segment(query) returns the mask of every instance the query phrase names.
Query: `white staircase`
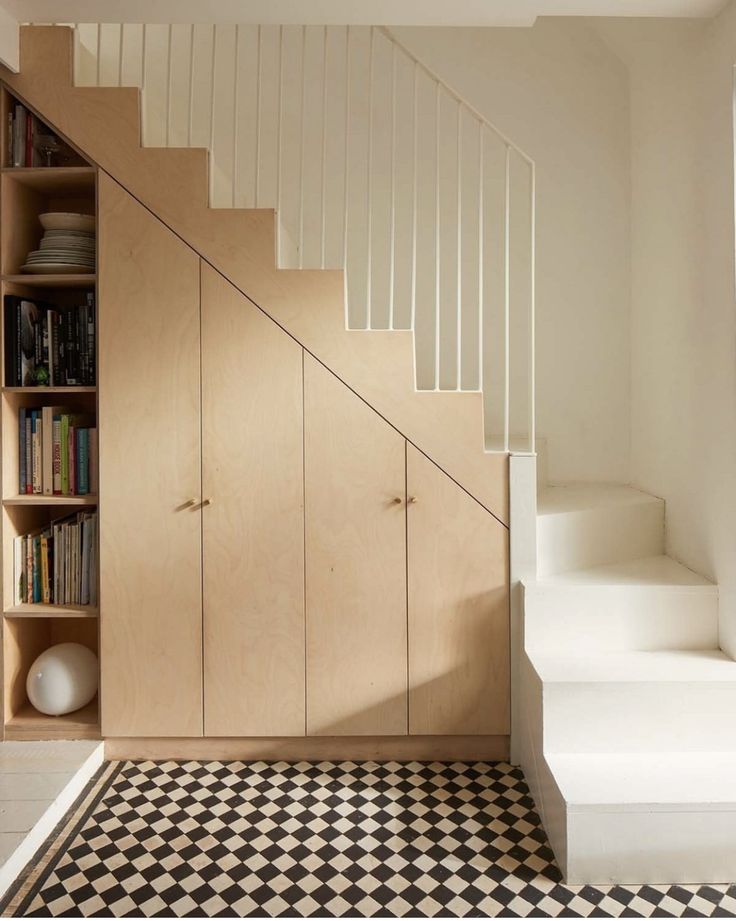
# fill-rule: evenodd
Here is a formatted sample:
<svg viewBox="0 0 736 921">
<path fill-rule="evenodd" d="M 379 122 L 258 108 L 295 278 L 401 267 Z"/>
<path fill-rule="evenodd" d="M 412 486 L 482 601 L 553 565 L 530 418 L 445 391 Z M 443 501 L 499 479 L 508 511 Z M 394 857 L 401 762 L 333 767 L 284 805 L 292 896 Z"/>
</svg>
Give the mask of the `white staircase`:
<svg viewBox="0 0 736 921">
<path fill-rule="evenodd" d="M 524 585 L 524 636 L 521 667 L 523 721 L 529 729 L 522 745 L 522 763 L 567 883 L 725 883 L 736 879 L 736 663 L 718 649 L 716 586 L 664 555 L 664 502 L 625 486 L 543 487 L 538 500 L 537 534 L 538 578 Z"/>
</svg>

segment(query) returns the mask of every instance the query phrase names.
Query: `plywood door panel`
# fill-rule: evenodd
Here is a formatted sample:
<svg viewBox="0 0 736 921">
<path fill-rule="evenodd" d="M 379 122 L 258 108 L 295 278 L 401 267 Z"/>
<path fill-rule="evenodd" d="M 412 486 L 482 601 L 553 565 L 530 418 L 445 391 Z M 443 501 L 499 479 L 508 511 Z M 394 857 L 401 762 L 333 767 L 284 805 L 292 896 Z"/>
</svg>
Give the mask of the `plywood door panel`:
<svg viewBox="0 0 736 921">
<path fill-rule="evenodd" d="M 305 354 L 305 449 L 307 652 L 307 735 L 394 735 L 407 733 L 405 479 L 405 441 L 396 431 L 314 359 Z"/>
<path fill-rule="evenodd" d="M 209 266 L 202 264 L 203 495 L 212 502 L 203 509 L 205 671 L 204 676 L 205 736 L 304 736 L 305 726 L 304 548 L 302 348 Z"/>
<path fill-rule="evenodd" d="M 193 252 L 108 176 L 99 173 L 99 417 L 101 573 L 101 689 L 103 734 L 109 736 L 200 736 L 202 732 L 201 512 L 192 505 L 199 500 L 201 483 L 200 408 L 199 261 Z"/>
<path fill-rule="evenodd" d="M 407 516 L 409 643 L 409 731 L 417 735 L 503 735 L 509 733 L 509 625 L 508 532 L 502 525 L 424 455 L 409 444 L 407 455 L 408 512 Z"/>
</svg>

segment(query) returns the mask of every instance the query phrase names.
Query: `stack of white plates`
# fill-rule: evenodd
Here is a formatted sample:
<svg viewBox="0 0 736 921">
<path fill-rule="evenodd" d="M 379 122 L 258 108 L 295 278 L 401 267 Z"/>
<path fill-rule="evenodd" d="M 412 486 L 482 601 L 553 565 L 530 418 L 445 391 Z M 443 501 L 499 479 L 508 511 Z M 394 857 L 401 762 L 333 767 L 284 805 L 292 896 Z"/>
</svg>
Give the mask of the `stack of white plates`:
<svg viewBox="0 0 736 921">
<path fill-rule="evenodd" d="M 93 273 L 95 269 L 95 217 L 88 215 L 65 213 L 48 213 L 40 215 L 40 220 L 45 232 L 38 249 L 29 253 L 21 271 L 45 274 L 80 274 Z"/>
</svg>

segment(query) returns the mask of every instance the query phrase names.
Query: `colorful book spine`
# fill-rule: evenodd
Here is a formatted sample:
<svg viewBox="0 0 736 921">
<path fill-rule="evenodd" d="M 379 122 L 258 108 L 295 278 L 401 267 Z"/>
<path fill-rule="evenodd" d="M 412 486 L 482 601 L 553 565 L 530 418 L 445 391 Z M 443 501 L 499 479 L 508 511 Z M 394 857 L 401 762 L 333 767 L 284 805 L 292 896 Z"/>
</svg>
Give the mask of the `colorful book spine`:
<svg viewBox="0 0 736 921">
<path fill-rule="evenodd" d="M 43 603 L 50 604 L 51 600 L 49 576 L 49 542 L 47 534 L 42 534 L 40 540 L 41 578 L 41 596 Z"/>
<path fill-rule="evenodd" d="M 26 603 L 33 603 L 33 541 L 31 536 L 25 537 L 25 556 L 26 578 L 25 582 L 26 594 Z"/>
<path fill-rule="evenodd" d="M 22 406 L 19 411 L 19 494 L 24 494 L 26 490 L 26 409 Z"/>
<path fill-rule="evenodd" d="M 88 429 L 89 455 L 89 491 L 94 495 L 99 495 L 99 474 L 98 445 L 98 435 L 96 427 Z"/>
<path fill-rule="evenodd" d="M 42 494 L 42 432 L 41 415 L 39 411 L 33 409 L 33 438 L 32 443 L 33 461 L 32 494 Z"/>
<path fill-rule="evenodd" d="M 75 426 L 70 425 L 69 430 L 68 444 L 69 482 L 69 494 L 76 495 L 78 491 L 76 455 L 77 455 L 77 449 L 76 440 L 77 430 Z"/>
<path fill-rule="evenodd" d="M 35 535 L 32 540 L 33 579 L 32 577 L 33 589 L 32 597 L 33 603 L 40 603 L 42 598 L 41 577 L 41 539 L 40 535 Z"/>
<path fill-rule="evenodd" d="M 26 451 L 26 471 L 25 488 L 24 492 L 31 495 L 33 491 L 32 476 L 32 413 L 28 412 L 26 416 L 26 427 L 25 431 Z"/>
<path fill-rule="evenodd" d="M 62 495 L 61 464 L 61 418 L 58 414 L 53 417 L 52 432 L 52 443 L 53 465 L 52 475 L 53 477 L 53 495 Z"/>
<path fill-rule="evenodd" d="M 75 429 L 76 437 L 76 459 L 77 481 L 77 494 L 86 496 L 89 492 L 89 452 L 88 429 L 84 428 Z"/>
<path fill-rule="evenodd" d="M 60 420 L 60 444 L 61 466 L 61 494 L 65 495 L 69 495 L 69 415 L 63 414 Z"/>
</svg>

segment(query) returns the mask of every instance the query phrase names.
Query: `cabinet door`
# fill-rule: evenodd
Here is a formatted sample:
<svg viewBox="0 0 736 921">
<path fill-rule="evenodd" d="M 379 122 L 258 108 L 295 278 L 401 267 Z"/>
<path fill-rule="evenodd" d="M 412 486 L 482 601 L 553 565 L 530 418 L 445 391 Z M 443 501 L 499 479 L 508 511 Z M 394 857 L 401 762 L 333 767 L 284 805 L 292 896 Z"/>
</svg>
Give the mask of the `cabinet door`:
<svg viewBox="0 0 736 921">
<path fill-rule="evenodd" d="M 407 733 L 405 439 L 319 363 L 305 353 L 305 499 L 307 634 L 307 731 L 309 735 L 391 735 Z"/>
<path fill-rule="evenodd" d="M 409 733 L 423 735 L 492 735 L 509 733 L 509 633 L 508 532 L 499 522 L 425 456 L 409 444 L 407 458 L 408 515 L 409 689 Z"/>
<path fill-rule="evenodd" d="M 200 421 L 199 262 L 195 253 L 102 171 L 99 178 L 99 428 L 100 490 L 105 499 L 100 508 L 102 731 L 105 736 L 199 736 L 202 732 L 201 513 L 193 506 L 200 498 Z"/>
<path fill-rule="evenodd" d="M 205 734 L 209 736 L 278 736 L 305 735 L 303 433 L 302 348 L 212 268 L 202 263 L 203 496 L 212 502 L 203 508 L 205 671 Z"/>
</svg>

